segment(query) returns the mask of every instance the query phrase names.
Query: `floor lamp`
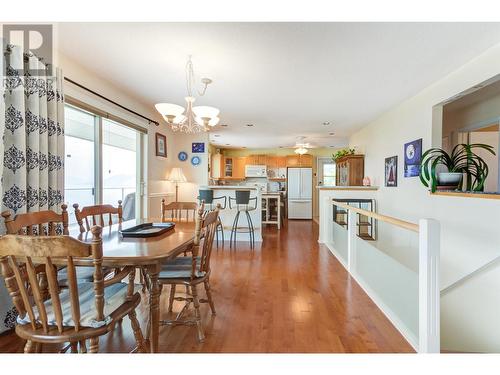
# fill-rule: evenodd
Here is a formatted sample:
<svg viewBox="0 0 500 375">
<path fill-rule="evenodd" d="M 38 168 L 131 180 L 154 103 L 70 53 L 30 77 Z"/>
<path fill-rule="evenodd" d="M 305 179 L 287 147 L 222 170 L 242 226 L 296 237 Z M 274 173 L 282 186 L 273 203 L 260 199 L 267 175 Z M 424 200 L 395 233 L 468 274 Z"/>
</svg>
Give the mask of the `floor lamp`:
<svg viewBox="0 0 500 375">
<path fill-rule="evenodd" d="M 175 167 L 177 168 L 172 168 L 172 169 L 169 176 L 168 181 L 175 183 L 176 185 L 175 201 L 178 202 L 178 184 L 180 183 L 187 182 L 187 180 L 183 173 L 182 168 L 181 168 Z"/>
</svg>

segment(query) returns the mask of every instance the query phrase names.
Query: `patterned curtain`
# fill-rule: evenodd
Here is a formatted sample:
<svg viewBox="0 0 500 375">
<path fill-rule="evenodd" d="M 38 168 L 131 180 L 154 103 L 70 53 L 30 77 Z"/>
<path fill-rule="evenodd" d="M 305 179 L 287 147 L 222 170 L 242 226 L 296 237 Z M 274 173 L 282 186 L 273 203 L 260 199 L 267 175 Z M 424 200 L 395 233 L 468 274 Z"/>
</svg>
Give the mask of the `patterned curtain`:
<svg viewBox="0 0 500 375">
<path fill-rule="evenodd" d="M 5 110 L 4 123 L 1 130 L 3 134 L 3 161 L 1 201 L 2 211 L 9 210 L 15 214 L 49 209 L 58 212 L 63 201 L 64 183 L 64 103 L 62 89 L 62 72 L 58 69 L 53 69 L 52 76 L 41 74 L 31 75 L 29 71 L 48 72 L 47 67 L 33 53 L 24 53 L 20 47 L 9 45 L 4 54 L 4 106 Z M 2 282 L 0 293 L 0 332 L 14 324 L 15 315 L 9 305 L 2 302 L 9 300 Z M 21 72 L 14 67 L 25 66 Z"/>
</svg>

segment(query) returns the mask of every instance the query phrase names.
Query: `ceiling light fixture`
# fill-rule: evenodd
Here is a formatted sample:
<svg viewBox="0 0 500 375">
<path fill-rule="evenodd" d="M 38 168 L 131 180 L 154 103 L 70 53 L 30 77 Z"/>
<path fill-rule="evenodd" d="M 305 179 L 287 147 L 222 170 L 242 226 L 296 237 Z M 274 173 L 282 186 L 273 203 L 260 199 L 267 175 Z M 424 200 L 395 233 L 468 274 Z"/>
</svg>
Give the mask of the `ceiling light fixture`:
<svg viewBox="0 0 500 375">
<path fill-rule="evenodd" d="M 187 103 L 186 109 L 182 106 L 170 103 L 159 103 L 154 106 L 171 127 L 173 131 L 178 131 L 188 133 L 196 133 L 208 130 L 219 123 L 219 109 L 208 106 L 198 106 L 192 107 L 195 100 L 193 93 L 194 73 L 193 64 L 191 60 L 191 56 L 189 56 L 186 66 L 186 83 L 188 95 L 185 99 Z M 212 83 L 212 80 L 208 78 L 202 78 L 201 81 L 203 85 L 202 91 L 197 92 L 199 96 L 203 96 L 207 89 L 208 85 Z"/>
<path fill-rule="evenodd" d="M 327 121 L 323 122 L 323 125 L 327 126 L 331 124 L 330 121 Z"/>
<path fill-rule="evenodd" d="M 307 153 L 308 151 L 308 149 L 304 147 L 301 146 L 301 147 L 295 149 L 295 153 L 300 154 L 298 155 L 303 155 Z"/>
<path fill-rule="evenodd" d="M 252 127 L 255 125 L 253 124 L 246 124 L 247 127 Z"/>
</svg>

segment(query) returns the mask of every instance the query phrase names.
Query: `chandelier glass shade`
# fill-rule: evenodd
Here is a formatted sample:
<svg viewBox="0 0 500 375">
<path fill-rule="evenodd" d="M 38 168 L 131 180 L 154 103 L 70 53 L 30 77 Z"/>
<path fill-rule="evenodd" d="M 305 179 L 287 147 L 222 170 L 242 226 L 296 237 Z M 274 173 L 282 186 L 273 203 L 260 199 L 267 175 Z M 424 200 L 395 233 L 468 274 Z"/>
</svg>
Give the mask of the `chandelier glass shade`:
<svg viewBox="0 0 500 375">
<path fill-rule="evenodd" d="M 295 149 L 295 153 L 300 154 L 298 155 L 303 155 L 307 153 L 308 151 L 308 149 L 304 147 L 300 147 Z"/>
<path fill-rule="evenodd" d="M 168 103 L 159 103 L 154 106 L 174 131 L 179 131 L 187 133 L 195 133 L 205 131 L 218 124 L 219 120 L 219 109 L 209 106 L 200 106 L 192 107 L 196 99 L 192 92 L 192 88 L 194 77 L 193 66 L 190 56 L 186 65 L 186 80 L 188 95 L 185 99 L 186 101 L 186 108 L 176 104 Z M 199 96 L 204 96 L 207 86 L 213 81 L 207 78 L 203 78 L 202 82 L 204 86 L 201 92 L 198 92 Z"/>
</svg>

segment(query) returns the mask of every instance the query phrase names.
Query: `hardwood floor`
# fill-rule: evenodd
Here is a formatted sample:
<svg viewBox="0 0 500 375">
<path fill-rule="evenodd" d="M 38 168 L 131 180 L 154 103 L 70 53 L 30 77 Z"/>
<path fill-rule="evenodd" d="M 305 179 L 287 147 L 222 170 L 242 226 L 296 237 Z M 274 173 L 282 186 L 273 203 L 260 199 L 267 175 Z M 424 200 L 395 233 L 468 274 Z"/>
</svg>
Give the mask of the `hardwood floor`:
<svg viewBox="0 0 500 375">
<path fill-rule="evenodd" d="M 351 352 L 361 353 L 374 352 L 414 352 L 411 347 L 325 247 L 318 245 L 318 225 L 312 221 L 288 221 L 279 232 L 275 226 L 267 226 L 263 231 L 264 243 L 251 250 L 247 242 L 239 242 L 235 250 L 229 250 L 229 243 L 213 252 L 211 282 L 217 315 L 211 316 L 208 305 L 202 303 L 202 315 L 206 336 L 204 344 L 196 341 L 196 327 L 162 327 L 160 333 L 160 352 L 280 352 L 336 353 Z M 123 323 L 101 341 L 100 352 L 128 352 L 134 347 L 134 337 L 128 320 L 124 319 Z M 0 352 L 22 352 L 24 343 L 13 332 L 0 336 Z M 161 301 L 162 316 L 166 317 L 169 290 L 164 288 Z M 140 313 L 141 323 L 145 328 L 144 317 L 147 306 L 143 302 Z M 180 309 L 180 302 L 175 302 L 174 313 Z M 57 351 L 56 347 L 46 347 L 43 351 Z"/>
</svg>

